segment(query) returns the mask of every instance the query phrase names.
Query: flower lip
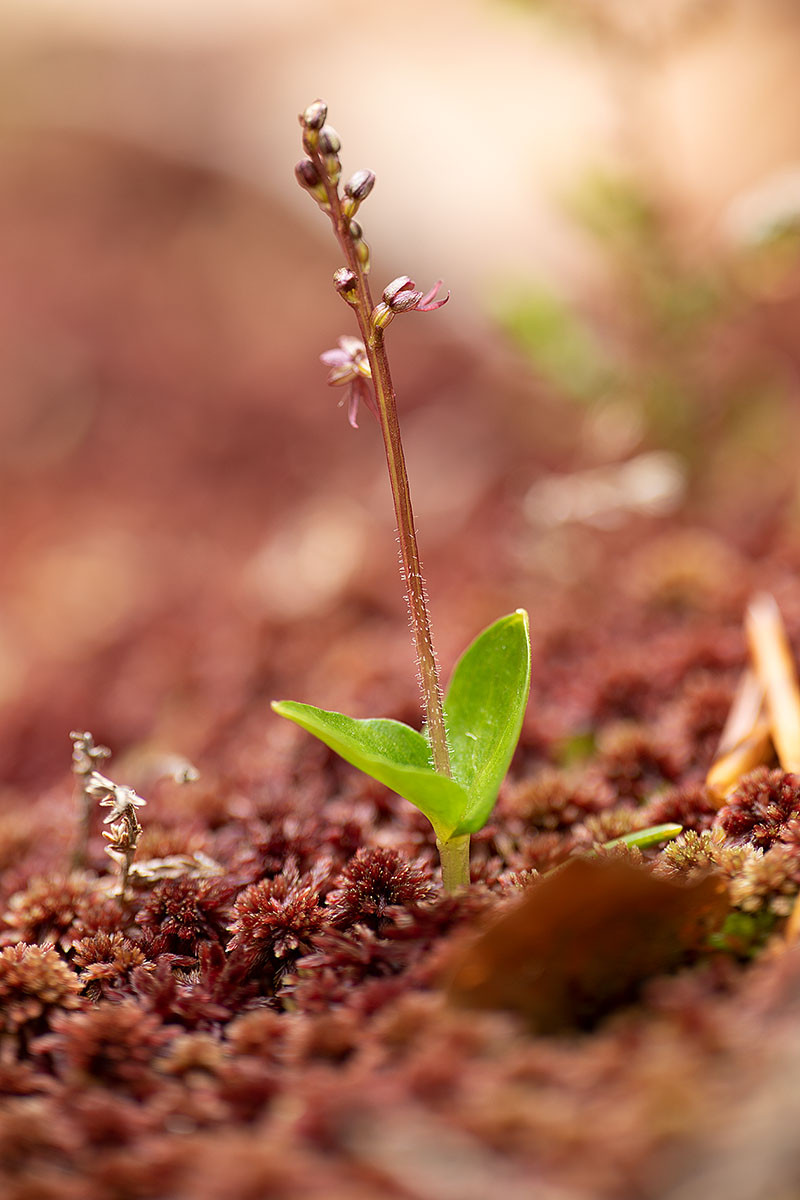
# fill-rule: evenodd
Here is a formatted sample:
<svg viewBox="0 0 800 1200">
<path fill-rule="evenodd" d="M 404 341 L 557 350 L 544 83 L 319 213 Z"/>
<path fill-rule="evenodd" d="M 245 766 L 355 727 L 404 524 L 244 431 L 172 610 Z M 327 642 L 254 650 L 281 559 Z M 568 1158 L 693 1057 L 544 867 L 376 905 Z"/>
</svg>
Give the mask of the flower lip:
<svg viewBox="0 0 800 1200">
<path fill-rule="evenodd" d="M 357 417 L 359 402 L 363 401 L 371 412 L 377 417 L 377 410 L 369 387 L 365 379 L 360 376 L 353 380 L 349 394 L 348 411 L 348 421 L 352 428 L 358 429 Z"/>
<path fill-rule="evenodd" d="M 448 302 L 450 295 L 449 291 L 442 297 L 437 298 L 437 295 L 442 285 L 443 280 L 437 280 L 428 292 L 424 294 L 422 298 L 415 309 L 422 312 L 433 311 L 441 307 Z"/>
</svg>

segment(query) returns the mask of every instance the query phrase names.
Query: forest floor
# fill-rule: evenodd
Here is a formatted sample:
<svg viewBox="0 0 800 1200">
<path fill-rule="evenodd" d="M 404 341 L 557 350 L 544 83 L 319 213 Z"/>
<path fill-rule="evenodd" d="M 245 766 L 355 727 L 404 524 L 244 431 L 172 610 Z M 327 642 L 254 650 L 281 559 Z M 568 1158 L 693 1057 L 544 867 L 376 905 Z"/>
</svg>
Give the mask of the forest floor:
<svg viewBox="0 0 800 1200">
<path fill-rule="evenodd" d="M 35 175 L 29 206 L 5 183 L 0 227 L 13 251 L 2 318 L 4 357 L 0 723 L 0 1192 L 10 1200 L 313 1200 L 484 1200 L 491 1195 L 569 1200 L 790 1196 L 798 1186 L 800 956 L 785 931 L 800 884 L 800 780 L 769 762 L 719 806 L 704 783 L 748 655 L 742 615 L 753 592 L 775 595 L 796 657 L 800 652 L 800 541 L 793 507 L 779 483 L 791 474 L 791 440 L 763 487 L 751 466 L 690 481 L 669 512 L 649 513 L 622 494 L 611 522 L 550 519 L 537 484 L 599 465 L 581 440 L 585 415 L 530 385 L 521 362 L 486 338 L 469 348 L 445 332 L 399 333 L 397 374 L 441 658 L 446 669 L 483 625 L 518 606 L 531 613 L 534 685 L 518 751 L 490 824 L 474 838 L 470 890 L 443 896 L 430 828 L 415 810 L 270 713 L 269 699 L 289 697 L 351 712 L 418 722 L 416 688 L 377 434 L 367 413 L 354 435 L 314 363 L 317 334 L 288 321 L 319 285 L 316 253 L 291 229 L 283 252 L 257 234 L 266 224 L 254 198 L 222 191 L 206 178 L 165 177 L 147 220 L 124 203 L 143 170 L 134 153 L 107 166 L 106 151 L 75 174 Z M 81 813 L 69 767 L 69 730 L 89 730 L 114 753 L 99 769 L 142 794 L 139 872 L 123 899 L 102 836 L 104 809 L 92 811 L 86 861 L 75 867 Z M 643 851 L 602 851 L 610 840 L 664 821 L 682 825 L 681 837 Z M 258 321 L 254 261 L 288 283 Z M 169 777 L 186 760 L 200 771 L 190 783 Z M 32 180 L 25 156 L 5 178 Z M 602 937 L 585 914 L 606 913 Z M 178 238 L 167 216 L 187 212 Z"/>
</svg>

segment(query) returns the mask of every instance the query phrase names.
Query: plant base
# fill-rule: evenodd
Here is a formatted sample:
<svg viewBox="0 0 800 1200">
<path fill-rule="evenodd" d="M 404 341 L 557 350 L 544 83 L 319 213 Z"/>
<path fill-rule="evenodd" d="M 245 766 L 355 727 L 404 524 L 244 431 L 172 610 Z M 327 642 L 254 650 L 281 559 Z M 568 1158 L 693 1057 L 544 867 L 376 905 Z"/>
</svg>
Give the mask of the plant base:
<svg viewBox="0 0 800 1200">
<path fill-rule="evenodd" d="M 461 837 L 455 837 L 444 842 L 437 839 L 437 845 L 440 855 L 442 871 L 442 879 L 444 890 L 448 892 L 454 892 L 470 884 L 469 865 L 470 837 L 466 835 Z"/>
</svg>

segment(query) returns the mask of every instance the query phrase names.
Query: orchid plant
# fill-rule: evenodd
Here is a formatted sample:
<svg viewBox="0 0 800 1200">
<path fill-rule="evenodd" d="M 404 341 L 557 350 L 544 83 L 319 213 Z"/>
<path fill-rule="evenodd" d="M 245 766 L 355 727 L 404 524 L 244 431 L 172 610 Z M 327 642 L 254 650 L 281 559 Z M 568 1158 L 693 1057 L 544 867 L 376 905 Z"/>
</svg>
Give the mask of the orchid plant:
<svg viewBox="0 0 800 1200">
<path fill-rule="evenodd" d="M 369 285 L 370 251 L 355 215 L 374 187 L 375 177 L 371 171 L 358 170 L 340 190 L 340 138 L 327 122 L 327 105 L 318 99 L 300 117 L 305 158 L 296 167 L 296 177 L 329 218 L 346 264 L 334 272 L 334 288 L 353 310 L 361 337 L 341 336 L 337 347 L 322 354 L 331 387 L 345 387 L 349 422 L 356 429 L 360 402 L 376 417 L 382 433 L 398 531 L 402 576 L 405 586 L 418 667 L 424 722 L 423 732 L 389 719 L 359 719 L 294 701 L 273 702 L 273 709 L 320 739 L 344 759 L 413 803 L 431 821 L 440 853 L 444 888 L 453 891 L 469 883 L 469 841 L 488 819 L 519 738 L 530 685 L 530 646 L 527 614 L 521 609 L 500 619 L 479 634 L 458 661 L 444 697 L 440 685 L 394 391 L 384 337 L 388 325 L 399 314 L 434 311 L 446 303 L 450 294 L 440 295 L 441 281 L 423 293 L 407 275 L 390 282 L 375 305 Z"/>
</svg>

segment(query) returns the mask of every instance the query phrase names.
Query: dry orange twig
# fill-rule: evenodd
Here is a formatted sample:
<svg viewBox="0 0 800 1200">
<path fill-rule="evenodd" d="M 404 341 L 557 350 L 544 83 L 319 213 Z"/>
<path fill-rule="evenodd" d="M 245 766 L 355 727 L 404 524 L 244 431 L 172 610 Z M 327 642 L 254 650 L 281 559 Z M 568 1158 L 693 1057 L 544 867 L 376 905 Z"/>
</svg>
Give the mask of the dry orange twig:
<svg viewBox="0 0 800 1200">
<path fill-rule="evenodd" d="M 709 791 L 720 806 L 737 786 L 741 776 L 767 760 L 771 750 L 770 726 L 765 713 L 763 683 L 749 668 L 742 675 L 722 734 L 715 759 L 708 773 L 706 781 Z"/>
<path fill-rule="evenodd" d="M 796 899 L 786 925 L 784 932 L 784 937 L 787 945 L 791 946 L 800 940 L 800 894 Z"/>
<path fill-rule="evenodd" d="M 761 720 L 747 737 L 725 755 L 715 760 L 708 772 L 706 782 L 708 790 L 718 807 L 722 807 L 731 793 L 737 788 L 741 777 L 769 760 L 772 744 L 770 727 L 767 720 Z"/>
<path fill-rule="evenodd" d="M 745 627 L 756 673 L 763 686 L 772 739 L 782 769 L 793 772 L 800 771 L 800 690 L 788 640 L 778 606 L 771 595 L 762 592 L 749 603 L 745 620 Z"/>
</svg>

